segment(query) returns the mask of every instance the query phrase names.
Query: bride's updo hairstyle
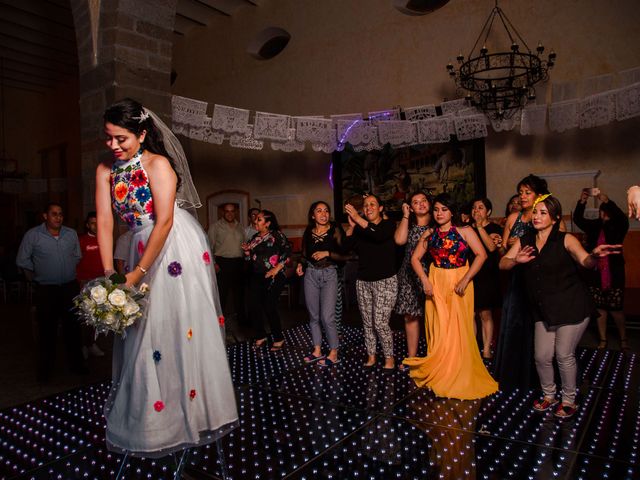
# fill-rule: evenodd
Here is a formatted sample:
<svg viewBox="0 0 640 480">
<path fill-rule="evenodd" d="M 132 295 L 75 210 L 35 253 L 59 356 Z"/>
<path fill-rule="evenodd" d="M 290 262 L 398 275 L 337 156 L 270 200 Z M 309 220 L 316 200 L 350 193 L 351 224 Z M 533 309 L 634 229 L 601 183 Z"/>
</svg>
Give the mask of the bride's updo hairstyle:
<svg viewBox="0 0 640 480">
<path fill-rule="evenodd" d="M 168 160 L 177 176 L 177 184 L 176 189 L 180 189 L 181 179 L 175 167 L 174 160 L 167 152 L 161 132 L 156 128 L 152 118 L 140 103 L 130 98 L 125 98 L 114 103 L 106 109 L 103 117 L 104 121 L 125 129 L 137 136 L 141 135 L 144 130 L 146 134 L 142 147 L 152 153 L 164 156 Z"/>
</svg>

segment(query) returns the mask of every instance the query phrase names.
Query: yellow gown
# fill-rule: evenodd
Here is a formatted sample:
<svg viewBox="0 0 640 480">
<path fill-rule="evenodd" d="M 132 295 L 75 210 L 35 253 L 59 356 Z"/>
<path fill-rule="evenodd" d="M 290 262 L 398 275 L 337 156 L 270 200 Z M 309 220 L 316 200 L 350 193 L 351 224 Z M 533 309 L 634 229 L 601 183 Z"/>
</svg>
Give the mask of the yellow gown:
<svg viewBox="0 0 640 480">
<path fill-rule="evenodd" d="M 438 396 L 465 400 L 482 398 L 498 391 L 498 385 L 488 372 L 481 358 L 473 330 L 474 308 L 474 296 L 473 283 L 470 282 L 463 297 L 454 292 L 455 285 L 467 273 L 466 256 L 470 248 L 453 226 L 446 232 L 440 232 L 437 228 L 429 240 L 429 251 L 434 260 L 429 269 L 429 278 L 434 290 L 434 296 L 427 299 L 425 307 L 427 351 L 427 357 L 413 357 L 405 359 L 403 363 L 410 367 L 410 374 L 417 386 L 429 388 Z"/>
</svg>

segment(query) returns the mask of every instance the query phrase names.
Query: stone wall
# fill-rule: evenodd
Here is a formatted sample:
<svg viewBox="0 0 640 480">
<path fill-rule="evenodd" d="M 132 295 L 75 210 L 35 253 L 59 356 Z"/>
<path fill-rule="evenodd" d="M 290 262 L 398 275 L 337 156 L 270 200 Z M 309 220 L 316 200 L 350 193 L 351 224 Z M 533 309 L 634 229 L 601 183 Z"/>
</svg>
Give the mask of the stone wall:
<svg viewBox="0 0 640 480">
<path fill-rule="evenodd" d="M 71 0 L 78 44 L 80 79 L 81 148 L 82 152 L 83 203 L 85 211 L 94 209 L 95 168 L 99 161 L 110 155 L 104 147 L 102 129 L 102 116 L 106 107 L 113 102 L 124 97 L 132 97 L 161 116 L 168 119 L 170 115 L 170 77 L 172 58 L 172 39 L 176 0 L 112 0 L 101 2 L 86 0 Z"/>
</svg>

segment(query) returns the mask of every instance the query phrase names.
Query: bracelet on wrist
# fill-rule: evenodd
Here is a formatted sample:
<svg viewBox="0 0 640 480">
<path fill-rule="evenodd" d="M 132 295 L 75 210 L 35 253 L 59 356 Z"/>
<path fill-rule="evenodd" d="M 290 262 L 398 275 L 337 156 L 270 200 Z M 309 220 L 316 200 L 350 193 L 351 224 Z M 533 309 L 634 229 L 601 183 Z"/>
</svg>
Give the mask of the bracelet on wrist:
<svg viewBox="0 0 640 480">
<path fill-rule="evenodd" d="M 148 270 L 144 268 L 139 264 L 137 264 L 136 267 L 137 268 L 141 271 L 143 275 L 146 275 L 148 271 Z"/>
<path fill-rule="evenodd" d="M 403 219 L 407 219 L 408 221 L 409 217 L 407 216 L 403 216 Z"/>
</svg>

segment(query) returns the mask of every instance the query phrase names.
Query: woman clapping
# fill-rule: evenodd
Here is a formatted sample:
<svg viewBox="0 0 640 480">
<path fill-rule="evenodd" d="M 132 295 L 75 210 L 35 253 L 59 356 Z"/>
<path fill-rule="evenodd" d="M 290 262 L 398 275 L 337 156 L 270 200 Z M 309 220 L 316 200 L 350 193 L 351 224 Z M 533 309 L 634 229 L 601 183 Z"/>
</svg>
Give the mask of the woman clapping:
<svg viewBox="0 0 640 480">
<path fill-rule="evenodd" d="M 364 217 L 359 214 L 353 205 L 347 203 L 345 210 L 348 216 L 349 226 L 346 232 L 345 249 L 355 251 L 358 255 L 358 271 L 356 284 L 358 304 L 364 324 L 365 343 L 368 356 L 363 367 L 373 367 L 376 361 L 376 339 L 380 341 L 385 359 L 384 369 L 390 371 L 394 369 L 393 342 L 389 321 L 397 297 L 397 280 L 395 264 L 395 244 L 394 239 L 395 225 L 393 221 L 383 218 L 383 207 L 380 200 L 376 195 L 371 194 L 364 197 L 363 210 Z"/>
</svg>

